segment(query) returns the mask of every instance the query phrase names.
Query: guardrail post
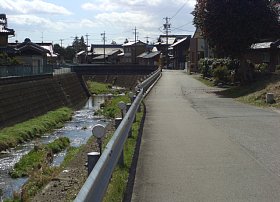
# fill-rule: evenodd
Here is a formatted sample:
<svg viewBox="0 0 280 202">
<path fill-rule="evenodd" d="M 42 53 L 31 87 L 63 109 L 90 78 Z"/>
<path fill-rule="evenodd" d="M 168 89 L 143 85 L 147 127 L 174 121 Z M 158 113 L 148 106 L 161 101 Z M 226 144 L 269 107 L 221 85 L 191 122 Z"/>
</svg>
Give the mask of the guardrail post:
<svg viewBox="0 0 280 202">
<path fill-rule="evenodd" d="M 124 154 L 123 149 L 122 151 L 119 158 L 118 163 L 118 165 L 123 166 L 124 164 Z M 116 130 L 122 121 L 122 118 L 115 118 L 115 128 Z"/>
<path fill-rule="evenodd" d="M 97 162 L 100 156 L 100 153 L 98 152 L 91 152 L 87 154 L 88 160 L 88 166 L 87 164 L 88 170 L 88 175 L 90 175 L 90 174 Z"/>
<path fill-rule="evenodd" d="M 130 109 L 131 105 L 131 103 L 127 103 L 126 106 L 126 110 L 128 111 Z M 131 126 L 129 133 L 128 132 L 128 137 L 131 138 L 132 136 L 132 128 Z M 134 115 L 134 121 L 135 123 L 135 119 L 136 119 Z"/>
<path fill-rule="evenodd" d="M 137 108 L 137 112 L 141 112 L 141 107 L 140 106 L 142 105 L 139 105 L 138 110 Z M 137 95 L 141 92 L 139 91 L 141 90 L 137 89 L 136 94 Z"/>
</svg>

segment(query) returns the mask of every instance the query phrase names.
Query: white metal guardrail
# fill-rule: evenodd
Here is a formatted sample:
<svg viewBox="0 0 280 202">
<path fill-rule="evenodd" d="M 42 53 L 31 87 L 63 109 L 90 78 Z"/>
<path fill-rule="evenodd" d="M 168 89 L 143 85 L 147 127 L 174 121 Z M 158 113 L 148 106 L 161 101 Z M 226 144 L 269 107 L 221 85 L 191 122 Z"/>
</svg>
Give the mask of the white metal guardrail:
<svg viewBox="0 0 280 202">
<path fill-rule="evenodd" d="M 152 74 L 144 81 L 137 86 L 138 94 L 136 98 L 117 129 L 110 140 L 92 171 L 89 176 L 76 198 L 74 202 L 97 202 L 102 201 L 103 198 L 112 175 L 113 171 L 117 164 L 122 151 L 129 132 L 134 120 L 134 118 L 140 105 L 146 91 L 159 77 L 161 74 L 161 70 L 159 69 Z"/>
</svg>

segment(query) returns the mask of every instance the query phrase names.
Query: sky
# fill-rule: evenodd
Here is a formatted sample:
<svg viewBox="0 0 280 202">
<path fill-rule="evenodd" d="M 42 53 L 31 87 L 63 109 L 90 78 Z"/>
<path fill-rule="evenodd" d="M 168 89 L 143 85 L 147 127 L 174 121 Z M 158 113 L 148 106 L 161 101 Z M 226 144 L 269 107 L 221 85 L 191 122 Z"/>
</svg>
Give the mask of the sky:
<svg viewBox="0 0 280 202">
<path fill-rule="evenodd" d="M 195 29 L 192 23 L 193 17 L 190 13 L 193 11 L 196 0 L 101 0 L 81 0 L 77 1 L 69 0 L 0 0 L 0 13 L 6 14 L 8 21 L 8 28 L 15 30 L 15 36 L 9 38 L 9 42 L 14 42 L 16 41 L 23 42 L 25 38 L 30 38 L 32 42 L 51 42 L 61 44 L 65 47 L 71 44 L 76 36 L 79 37 L 84 36 L 85 40 L 88 38 L 88 44 L 103 44 L 101 33 L 105 32 L 106 44 L 110 44 L 113 41 L 122 44 L 127 39 L 130 41 L 134 40 L 134 31 L 136 27 L 137 39 L 144 41 L 155 42 L 160 35 L 165 33 L 163 26 L 166 17 L 170 18 L 171 30 L 170 34 L 180 34 L 193 35 Z"/>
</svg>

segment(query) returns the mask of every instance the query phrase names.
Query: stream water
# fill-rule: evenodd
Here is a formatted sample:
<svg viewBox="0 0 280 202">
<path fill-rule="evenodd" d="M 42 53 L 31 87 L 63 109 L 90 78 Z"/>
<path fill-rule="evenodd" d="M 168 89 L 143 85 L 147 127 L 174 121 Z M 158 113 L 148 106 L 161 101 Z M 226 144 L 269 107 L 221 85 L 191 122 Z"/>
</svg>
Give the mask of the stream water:
<svg viewBox="0 0 280 202">
<path fill-rule="evenodd" d="M 3 192 L 3 198 L 11 197 L 15 191 L 19 191 L 21 187 L 27 180 L 27 178 L 12 179 L 9 175 L 9 170 L 11 170 L 15 164 L 19 161 L 21 157 L 29 152 L 34 146 L 34 142 L 38 143 L 39 142 L 44 144 L 51 142 L 57 138 L 61 136 L 70 138 L 71 146 L 77 147 L 85 144 L 91 135 L 91 131 L 93 127 L 97 124 L 107 125 L 108 121 L 100 117 L 94 116 L 94 112 L 99 109 L 101 103 L 103 103 L 105 99 L 105 96 L 94 96 L 94 98 L 90 98 L 83 109 L 76 111 L 73 116 L 71 121 L 67 122 L 64 127 L 56 130 L 50 134 L 46 134 L 39 139 L 24 144 L 12 149 L 7 153 L 0 153 L 0 188 Z M 66 152 L 61 152 L 54 157 L 53 165 L 55 166 L 60 165 L 64 158 Z"/>
</svg>

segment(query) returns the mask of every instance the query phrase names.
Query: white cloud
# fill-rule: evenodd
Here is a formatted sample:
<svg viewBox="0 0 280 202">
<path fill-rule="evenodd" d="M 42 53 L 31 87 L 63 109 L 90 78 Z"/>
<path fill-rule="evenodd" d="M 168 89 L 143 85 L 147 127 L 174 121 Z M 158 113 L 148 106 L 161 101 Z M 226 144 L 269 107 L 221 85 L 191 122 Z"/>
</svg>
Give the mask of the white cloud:
<svg viewBox="0 0 280 202">
<path fill-rule="evenodd" d="M 107 11 L 105 12 L 110 11 L 118 10 L 119 9 L 119 5 L 118 4 L 107 1 L 104 1 L 98 4 L 96 3 L 88 3 L 90 2 L 82 4 L 82 9 L 87 10 L 93 10 L 104 11 L 102 12 Z"/>
<path fill-rule="evenodd" d="M 91 20 L 87 19 L 82 19 L 80 23 L 79 22 L 80 27 L 87 28 L 93 28 L 98 27 L 98 24 L 95 22 Z"/>
<path fill-rule="evenodd" d="M 196 4 L 196 0 L 187 0 L 187 5 L 192 8 L 194 8 Z"/>
<path fill-rule="evenodd" d="M 69 15 L 72 13 L 65 8 L 61 6 L 56 5 L 51 3 L 45 2 L 41 0 L 34 0 L 30 1 L 24 0 L 1 0 L 0 3 L 0 8 L 4 9 L 23 14 L 40 13 L 58 14 Z"/>
<path fill-rule="evenodd" d="M 42 18 L 34 15 L 9 15 L 9 22 L 23 26 L 34 26 L 38 28 L 46 28 L 58 31 L 59 30 L 61 30 L 69 28 L 69 24 L 68 23 L 58 22 L 56 20 L 56 22 L 46 18 Z"/>
<path fill-rule="evenodd" d="M 117 11 L 115 12 L 122 10 L 128 11 L 129 10 L 144 10 L 151 9 L 151 7 L 157 8 L 163 6 L 168 5 L 170 4 L 170 0 L 96 0 L 98 1 L 84 3 L 81 7 L 85 10 L 95 10 L 104 12 L 111 11 Z M 196 5 L 196 0 L 173 0 L 172 2 L 172 6 L 178 6 L 182 5 L 186 3 L 189 7 L 194 8 L 195 3 Z"/>
<path fill-rule="evenodd" d="M 94 28 L 98 26 L 98 24 L 97 23 L 93 21 L 88 19 L 84 19 L 77 21 L 70 21 L 66 22 L 60 21 L 56 21 L 46 18 L 39 17 L 34 15 L 9 15 L 9 23 L 26 27 L 26 29 L 36 27 L 36 29 L 41 30 L 47 30 L 51 32 L 70 30 L 76 31 L 77 29 L 88 28 Z"/>
<path fill-rule="evenodd" d="M 125 12 L 121 13 L 114 12 L 110 13 L 104 13 L 96 15 L 95 19 L 98 21 L 99 21 L 106 25 L 110 25 L 124 27 L 130 28 L 135 26 L 139 27 L 148 28 L 154 28 L 156 25 L 153 23 L 155 22 L 153 18 L 145 13 L 137 12 Z"/>
</svg>

